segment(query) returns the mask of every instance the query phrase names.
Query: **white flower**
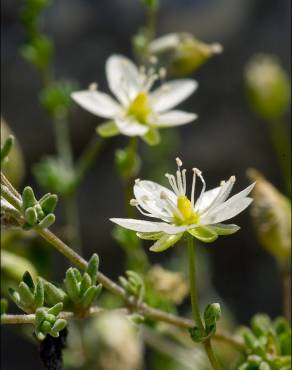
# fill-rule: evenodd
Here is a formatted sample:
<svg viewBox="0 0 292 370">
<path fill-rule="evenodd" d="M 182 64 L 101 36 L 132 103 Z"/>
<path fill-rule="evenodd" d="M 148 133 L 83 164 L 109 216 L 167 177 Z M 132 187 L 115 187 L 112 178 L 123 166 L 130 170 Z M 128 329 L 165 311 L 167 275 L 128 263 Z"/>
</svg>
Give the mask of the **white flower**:
<svg viewBox="0 0 292 370">
<path fill-rule="evenodd" d="M 136 206 L 141 213 L 146 216 L 162 220 L 163 222 L 138 220 L 134 219 L 112 218 L 111 221 L 123 227 L 138 232 L 138 236 L 144 239 L 153 240 L 157 240 L 150 250 L 158 252 L 166 249 L 175 244 L 183 235 L 186 231 L 203 242 L 212 242 L 220 235 L 229 235 L 239 230 L 238 226 L 234 224 L 223 224 L 222 222 L 232 218 L 247 208 L 253 200 L 247 196 L 255 185 L 255 183 L 228 199 L 236 178 L 232 175 L 228 181 L 222 181 L 219 186 L 213 189 L 206 191 L 206 185 L 201 172 L 196 168 L 193 169 L 193 176 L 190 200 L 186 195 L 186 170 L 181 168 L 182 164 L 181 159 L 176 158 L 178 168 L 175 177 L 174 175 L 166 174 L 172 189 L 171 190 L 151 181 L 136 180 L 134 187 L 134 191 L 135 199 L 131 199 L 131 205 Z M 197 177 L 202 183 L 202 189 L 196 201 L 195 200 L 195 187 Z"/>
<path fill-rule="evenodd" d="M 197 82 L 190 79 L 181 79 L 163 83 L 151 93 L 150 89 L 159 77 L 155 72 L 153 68 L 147 71 L 142 66 L 139 70 L 128 58 L 118 55 L 111 55 L 106 62 L 106 74 L 110 90 L 115 97 L 115 99 L 107 94 L 98 91 L 95 84 L 91 85 L 88 90 L 76 92 L 72 93 L 72 98 L 81 106 L 93 114 L 111 121 L 104 126 L 103 124 L 100 131 L 104 136 L 119 133 L 129 136 L 143 136 L 147 141 L 147 134 L 156 129 L 175 126 L 189 123 L 197 118 L 196 114 L 184 112 L 179 110 L 171 110 L 177 105 L 190 96 L 197 89 Z"/>
</svg>

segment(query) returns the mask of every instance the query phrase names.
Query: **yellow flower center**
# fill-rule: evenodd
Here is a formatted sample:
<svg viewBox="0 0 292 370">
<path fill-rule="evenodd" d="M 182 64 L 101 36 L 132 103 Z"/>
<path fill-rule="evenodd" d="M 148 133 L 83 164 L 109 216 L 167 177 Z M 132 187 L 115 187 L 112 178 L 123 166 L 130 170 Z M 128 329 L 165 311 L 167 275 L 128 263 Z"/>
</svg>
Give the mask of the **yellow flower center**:
<svg viewBox="0 0 292 370">
<path fill-rule="evenodd" d="M 189 199 L 185 196 L 179 196 L 177 200 L 177 207 L 183 217 L 183 222 L 180 218 L 176 217 L 175 219 L 176 223 L 185 224 L 193 224 L 198 223 L 199 219 L 199 215 L 193 210 L 193 207 Z"/>
<path fill-rule="evenodd" d="M 147 122 L 148 115 L 150 114 L 151 110 L 148 95 L 144 92 L 140 92 L 136 97 L 131 103 L 128 108 L 127 114 L 134 117 L 138 122 L 146 124 Z"/>
</svg>

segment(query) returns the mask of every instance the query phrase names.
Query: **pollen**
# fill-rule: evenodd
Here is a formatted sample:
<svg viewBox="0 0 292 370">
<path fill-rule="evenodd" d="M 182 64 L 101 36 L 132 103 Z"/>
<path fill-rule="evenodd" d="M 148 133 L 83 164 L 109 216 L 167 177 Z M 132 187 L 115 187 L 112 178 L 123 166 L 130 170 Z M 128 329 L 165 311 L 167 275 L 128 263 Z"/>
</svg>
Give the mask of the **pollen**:
<svg viewBox="0 0 292 370">
<path fill-rule="evenodd" d="M 130 116 L 134 117 L 135 119 L 141 123 L 145 123 L 146 125 L 147 119 L 151 111 L 149 101 L 148 95 L 144 92 L 140 92 L 136 97 L 131 103 L 128 108 L 127 114 Z"/>
</svg>

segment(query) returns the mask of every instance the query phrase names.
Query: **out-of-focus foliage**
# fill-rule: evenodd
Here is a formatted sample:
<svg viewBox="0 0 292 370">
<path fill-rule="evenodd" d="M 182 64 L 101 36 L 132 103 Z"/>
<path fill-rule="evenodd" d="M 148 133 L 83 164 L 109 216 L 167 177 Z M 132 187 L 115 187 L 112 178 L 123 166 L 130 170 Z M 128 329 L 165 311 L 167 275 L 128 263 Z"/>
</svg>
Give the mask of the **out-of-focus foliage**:
<svg viewBox="0 0 292 370">
<path fill-rule="evenodd" d="M 9 152 L 9 155 L 3 163 L 1 163 L 1 168 L 4 173 L 14 186 L 19 186 L 24 176 L 25 172 L 25 167 L 24 163 L 23 154 L 19 144 L 17 140 L 13 134 L 14 139 L 13 144 Z M 1 147 L 3 146 L 7 138 L 13 133 L 2 117 L 1 119 Z"/>
<path fill-rule="evenodd" d="M 247 354 L 243 364 L 242 363 L 238 370 L 287 370 L 291 369 L 291 329 L 288 323 L 284 318 L 280 317 L 273 321 L 266 315 L 262 314 L 258 314 L 252 319 L 250 328 L 242 328 L 239 332 L 243 339 L 247 349 L 246 350 Z"/>
<path fill-rule="evenodd" d="M 256 180 L 256 185 L 253 190 L 252 196 L 254 200 L 252 204 L 251 213 L 253 219 L 260 244 L 273 255 L 276 259 L 283 260 L 289 259 L 291 255 L 291 201 L 277 190 L 273 185 L 266 180 L 262 174 L 255 170 L 249 170 L 248 175 L 254 180 Z"/>
</svg>

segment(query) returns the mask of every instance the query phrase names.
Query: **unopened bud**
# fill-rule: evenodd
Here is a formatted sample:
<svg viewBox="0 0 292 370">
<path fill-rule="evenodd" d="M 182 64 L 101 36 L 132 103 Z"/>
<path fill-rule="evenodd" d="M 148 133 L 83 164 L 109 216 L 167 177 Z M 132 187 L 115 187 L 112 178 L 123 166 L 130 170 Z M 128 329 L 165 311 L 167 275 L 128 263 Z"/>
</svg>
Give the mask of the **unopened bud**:
<svg viewBox="0 0 292 370">
<path fill-rule="evenodd" d="M 276 258 L 280 260 L 288 259 L 291 255 L 291 201 L 282 194 L 258 172 L 256 170 L 250 169 L 247 174 L 252 180 L 256 180 L 256 184 L 253 190 L 252 197 L 254 200 L 252 204 L 251 213 L 256 229 L 257 234 L 259 241 L 263 247 L 267 250 Z"/>
</svg>

